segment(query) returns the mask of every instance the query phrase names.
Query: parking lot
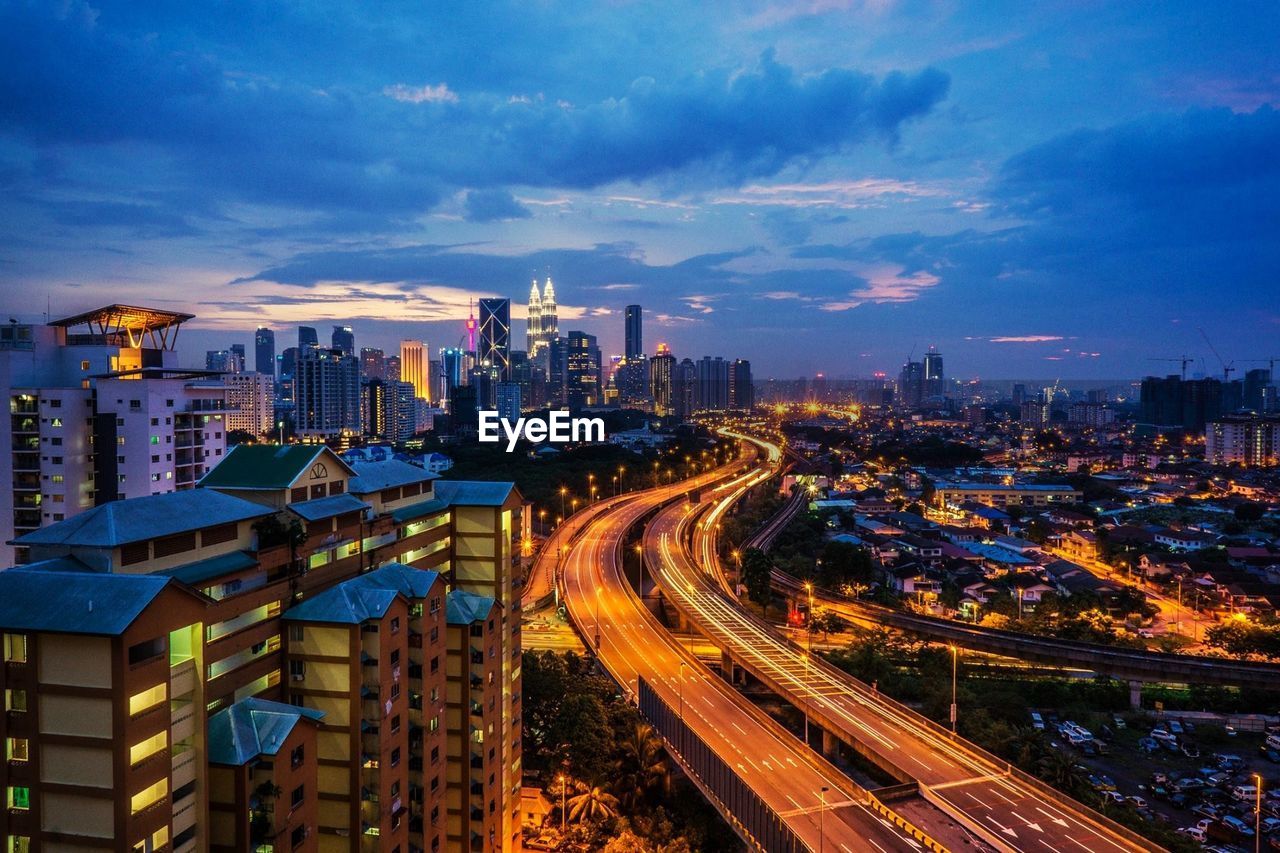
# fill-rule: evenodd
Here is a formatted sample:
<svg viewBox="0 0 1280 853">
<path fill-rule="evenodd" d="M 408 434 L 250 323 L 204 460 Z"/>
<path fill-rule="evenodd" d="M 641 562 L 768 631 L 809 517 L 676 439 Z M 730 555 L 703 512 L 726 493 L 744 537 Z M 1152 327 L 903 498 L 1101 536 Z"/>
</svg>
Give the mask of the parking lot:
<svg viewBox="0 0 1280 853">
<path fill-rule="evenodd" d="M 1087 785 L 1102 797 L 1104 812 L 1131 809 L 1147 820 L 1165 823 L 1211 851 L 1253 851 L 1256 843 L 1255 823 L 1260 825 L 1263 849 L 1280 850 L 1280 726 L 1272 726 L 1276 733 L 1234 731 L 1220 723 L 1195 723 L 1174 715 L 1160 716 L 1141 714 L 1085 714 L 1070 720 L 1060 719 L 1046 710 L 1040 720 L 1053 746 L 1074 758 Z M 1256 786 L 1261 780 L 1261 797 Z"/>
</svg>

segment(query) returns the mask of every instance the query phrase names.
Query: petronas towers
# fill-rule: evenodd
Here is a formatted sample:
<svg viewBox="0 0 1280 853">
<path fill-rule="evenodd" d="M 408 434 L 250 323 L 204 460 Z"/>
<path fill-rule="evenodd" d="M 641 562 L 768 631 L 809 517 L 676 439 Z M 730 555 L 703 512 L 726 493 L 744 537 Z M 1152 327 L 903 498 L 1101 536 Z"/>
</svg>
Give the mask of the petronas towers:
<svg viewBox="0 0 1280 853">
<path fill-rule="evenodd" d="M 552 279 L 548 275 L 543 292 L 540 296 L 537 278 L 532 281 L 528 305 L 527 338 L 527 350 L 529 359 L 533 360 L 549 347 L 559 333 L 556 299 Z"/>
</svg>

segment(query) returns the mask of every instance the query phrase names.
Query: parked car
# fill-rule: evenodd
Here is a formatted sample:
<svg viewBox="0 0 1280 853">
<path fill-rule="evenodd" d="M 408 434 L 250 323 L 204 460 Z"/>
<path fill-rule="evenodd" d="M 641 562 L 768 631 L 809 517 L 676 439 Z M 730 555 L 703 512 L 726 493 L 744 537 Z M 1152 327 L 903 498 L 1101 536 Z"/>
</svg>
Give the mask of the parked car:
<svg viewBox="0 0 1280 853">
<path fill-rule="evenodd" d="M 1165 730 L 1160 728 L 1151 730 L 1150 737 L 1163 743 L 1171 742 L 1176 743 L 1177 739 L 1176 736 Z"/>
<path fill-rule="evenodd" d="M 1264 746 L 1260 748 L 1261 754 L 1270 762 L 1280 764 L 1280 751 Z"/>
<path fill-rule="evenodd" d="M 1231 791 L 1231 796 L 1236 800 L 1240 802 L 1253 802 L 1256 798 L 1258 794 L 1258 790 L 1256 786 L 1252 784 L 1243 784 L 1234 786 Z"/>
<path fill-rule="evenodd" d="M 1260 825 L 1261 831 L 1265 834 L 1269 834 L 1280 830 L 1280 818 L 1272 817 L 1266 817 L 1261 820 Z"/>
<path fill-rule="evenodd" d="M 1113 790 L 1101 790 L 1100 794 L 1104 802 L 1109 801 L 1118 805 L 1123 805 L 1126 801 L 1125 796 Z"/>
<path fill-rule="evenodd" d="M 1148 805 L 1147 801 L 1144 797 L 1137 795 L 1131 795 L 1125 798 L 1128 803 L 1139 809 L 1146 809 Z"/>
<path fill-rule="evenodd" d="M 1189 837 L 1198 842 L 1202 843 L 1206 841 L 1206 835 L 1203 829 L 1197 826 L 1185 826 L 1177 829 L 1176 831 L 1181 834 Z"/>
<path fill-rule="evenodd" d="M 1045 724 L 1043 718 L 1040 713 L 1033 711 L 1030 714 L 1033 728 L 1042 731 L 1045 729 Z"/>
<path fill-rule="evenodd" d="M 1142 737 L 1138 743 L 1138 747 L 1142 752 L 1153 753 L 1159 750 L 1160 746 L 1158 741 L 1149 737 Z"/>
<path fill-rule="evenodd" d="M 1239 756 L 1234 754 L 1228 754 L 1218 753 L 1214 755 L 1215 764 L 1222 769 L 1234 771 L 1243 768 L 1244 764 L 1244 760 Z"/>
<path fill-rule="evenodd" d="M 1237 835 L 1248 838 L 1253 838 L 1255 834 L 1253 826 L 1235 815 L 1227 815 L 1221 817 L 1221 824 Z"/>
<path fill-rule="evenodd" d="M 1205 782 L 1201 779 L 1194 777 L 1185 777 L 1174 782 L 1172 787 L 1176 792 L 1185 793 L 1195 790 L 1200 790 L 1206 787 Z"/>
<path fill-rule="evenodd" d="M 1182 809 L 1186 808 L 1189 804 L 1189 798 L 1187 794 L 1183 793 L 1174 793 L 1169 796 L 1168 801 L 1173 808 Z"/>
<path fill-rule="evenodd" d="M 1124 719 L 1119 715 L 1114 715 L 1112 721 L 1116 729 L 1125 729 L 1127 725 Z"/>
<path fill-rule="evenodd" d="M 1217 807 L 1208 803 L 1202 802 L 1192 807 L 1191 811 L 1194 813 L 1210 819 L 1217 820 L 1221 813 Z"/>
</svg>

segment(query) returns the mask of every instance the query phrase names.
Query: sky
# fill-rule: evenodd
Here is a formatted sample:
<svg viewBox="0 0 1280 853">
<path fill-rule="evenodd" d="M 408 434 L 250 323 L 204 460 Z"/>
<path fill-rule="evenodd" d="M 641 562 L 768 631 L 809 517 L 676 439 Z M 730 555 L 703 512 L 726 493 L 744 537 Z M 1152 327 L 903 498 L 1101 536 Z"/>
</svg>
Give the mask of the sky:
<svg viewBox="0 0 1280 853">
<path fill-rule="evenodd" d="M 1151 359 L 1192 356 L 1192 372 L 1221 373 L 1220 357 L 1242 373 L 1280 351 L 1280 4 L 1163 3 L 774 0 L 735 3 L 641 2 L 176 2 L 0 0 L 0 309 L 24 320 L 64 316 L 116 301 L 195 313 L 181 343 L 186 364 L 202 364 L 204 350 L 251 342 L 255 325 L 273 326 L 283 348 L 299 325 L 352 324 L 358 345 L 396 349 L 402 336 L 455 347 L 472 297 L 510 296 L 518 343 L 531 278 L 554 277 L 562 327 L 596 334 L 606 355 L 622 351 L 623 305 L 644 305 L 646 350 L 666 341 L 678 356 L 748 357 L 756 377 L 895 375 L 905 358 L 936 345 L 953 377 L 1124 378 L 1179 369 Z"/>
</svg>

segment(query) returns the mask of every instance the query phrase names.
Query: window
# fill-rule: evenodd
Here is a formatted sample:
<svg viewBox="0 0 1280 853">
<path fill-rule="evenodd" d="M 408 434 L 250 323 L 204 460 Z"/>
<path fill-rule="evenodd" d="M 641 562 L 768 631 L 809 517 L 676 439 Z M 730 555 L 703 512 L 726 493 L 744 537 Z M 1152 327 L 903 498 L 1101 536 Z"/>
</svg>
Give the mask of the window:
<svg viewBox="0 0 1280 853">
<path fill-rule="evenodd" d="M 390 662 L 392 666 L 398 665 L 400 661 L 400 649 L 394 649 L 391 653 L 390 658 Z"/>
<path fill-rule="evenodd" d="M 399 715 L 393 715 L 391 723 L 391 731 L 393 734 L 399 732 L 401 727 L 401 719 Z"/>
<path fill-rule="evenodd" d="M 159 419 L 157 418 L 151 418 L 150 421 L 150 425 L 153 426 L 158 426 L 159 424 Z"/>
<path fill-rule="evenodd" d="M 400 792 L 400 785 L 398 781 L 393 781 L 390 787 L 390 791 L 389 792 L 392 799 L 398 797 Z"/>
<path fill-rule="evenodd" d="M 439 746 L 434 746 L 431 751 L 431 763 L 434 764 L 438 763 L 439 759 Z"/>
<path fill-rule="evenodd" d="M 6 789 L 6 805 L 10 810 L 26 811 L 30 809 L 30 788 L 23 786 L 11 786 Z"/>
<path fill-rule="evenodd" d="M 291 809 L 296 809 L 303 803 L 305 795 L 305 786 L 300 785 L 291 792 Z"/>
<path fill-rule="evenodd" d="M 129 702 L 129 712 L 131 717 L 155 707 L 167 699 L 167 683 L 161 683 L 131 696 Z"/>
<path fill-rule="evenodd" d="M 165 749 L 168 745 L 168 731 L 164 730 L 153 736 L 145 739 L 135 744 L 130 747 L 130 765 L 135 766 L 146 759 Z"/>
<path fill-rule="evenodd" d="M 57 427 L 59 428 L 63 426 L 63 419 L 56 417 L 50 420 L 50 425 L 53 427 Z"/>
<path fill-rule="evenodd" d="M 289 660 L 289 671 L 291 679 L 295 681 L 302 681 L 305 677 L 305 661 L 299 660 Z"/>
<path fill-rule="evenodd" d="M 307 491 L 305 487 L 300 487 L 291 489 L 290 494 L 290 502 L 301 502 L 307 500 Z"/>
<path fill-rule="evenodd" d="M 55 484 L 59 484 L 64 483 L 64 475 L 60 474 L 54 474 L 51 478 L 51 482 Z"/>
<path fill-rule="evenodd" d="M 399 747 L 392 749 L 390 761 L 392 767 L 396 767 L 399 765 L 401 758 L 401 751 Z"/>
<path fill-rule="evenodd" d="M 303 642 L 304 638 L 304 625 L 297 623 L 291 623 L 289 626 L 289 640 L 292 642 Z"/>
<path fill-rule="evenodd" d="M 62 446 L 63 442 L 62 437 L 53 437 L 51 440 L 51 444 L 54 446 Z"/>
<path fill-rule="evenodd" d="M 128 663 L 132 666 L 162 656 L 166 650 L 166 642 L 164 636 L 133 645 L 128 650 Z"/>
<path fill-rule="evenodd" d="M 303 845 L 308 835 L 308 828 L 305 824 L 295 827 L 291 834 L 291 845 L 295 849 Z"/>
<path fill-rule="evenodd" d="M 162 779 L 132 796 L 130 802 L 132 814 L 137 814 L 168 795 L 168 778 Z"/>
<path fill-rule="evenodd" d="M 294 769 L 301 767 L 305 760 L 305 745 L 299 745 L 292 750 L 290 754 L 291 768 Z"/>
<path fill-rule="evenodd" d="M 141 400 L 130 400 L 129 406 L 131 410 L 141 410 Z"/>
<path fill-rule="evenodd" d="M 395 634 L 399 632 L 400 622 L 399 617 L 393 617 L 391 621 L 391 633 Z"/>
<path fill-rule="evenodd" d="M 80 368 L 82 371 L 86 371 L 90 369 L 90 362 L 87 360 L 82 360 L 80 363 Z"/>
<path fill-rule="evenodd" d="M 6 739 L 6 760 L 10 762 L 25 762 L 29 761 L 29 744 L 27 738 L 17 738 L 11 737 Z"/>
<path fill-rule="evenodd" d="M 390 696 L 393 701 L 399 698 L 401 693 L 400 686 L 398 682 L 392 684 Z"/>
<path fill-rule="evenodd" d="M 125 445 L 126 438 L 123 434 L 117 437 L 117 443 L 120 447 Z"/>
<path fill-rule="evenodd" d="M 7 853 L 30 853 L 31 847 L 31 838 L 27 836 L 10 835 L 9 838 Z"/>
<path fill-rule="evenodd" d="M 26 691 L 21 689 L 5 689 L 5 710 L 15 712 L 26 712 L 28 708 Z"/>
<path fill-rule="evenodd" d="M 433 674 L 438 672 L 439 666 L 439 657 L 433 657 L 430 662 L 430 672 Z"/>
<path fill-rule="evenodd" d="M 151 435 L 150 438 L 150 445 L 160 445 L 160 437 L 157 435 Z"/>
<path fill-rule="evenodd" d="M 4 638 L 4 662 L 26 663 L 28 659 L 27 652 L 27 638 L 25 634 L 17 634 L 5 633 Z"/>
</svg>

